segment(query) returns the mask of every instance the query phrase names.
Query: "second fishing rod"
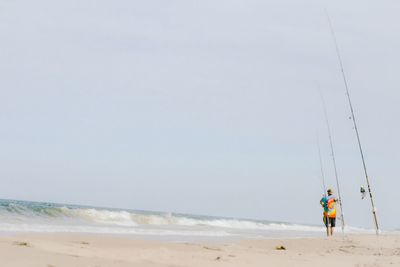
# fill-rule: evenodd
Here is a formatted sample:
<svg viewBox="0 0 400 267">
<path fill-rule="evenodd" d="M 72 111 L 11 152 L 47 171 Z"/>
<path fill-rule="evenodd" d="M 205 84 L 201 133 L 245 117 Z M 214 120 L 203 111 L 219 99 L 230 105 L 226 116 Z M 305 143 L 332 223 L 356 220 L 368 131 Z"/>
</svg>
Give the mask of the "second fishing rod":
<svg viewBox="0 0 400 267">
<path fill-rule="evenodd" d="M 345 225 L 344 215 L 343 204 L 340 187 L 339 176 L 338 174 L 336 160 L 334 147 L 330 123 L 326 106 L 324 98 L 320 88 L 318 86 L 318 91 L 321 99 L 324 115 L 325 120 L 328 134 L 330 146 L 331 155 L 334 171 L 337 189 L 338 195 L 338 201 L 340 208 L 340 213 L 341 225 L 342 233 L 344 233 Z"/>
</svg>

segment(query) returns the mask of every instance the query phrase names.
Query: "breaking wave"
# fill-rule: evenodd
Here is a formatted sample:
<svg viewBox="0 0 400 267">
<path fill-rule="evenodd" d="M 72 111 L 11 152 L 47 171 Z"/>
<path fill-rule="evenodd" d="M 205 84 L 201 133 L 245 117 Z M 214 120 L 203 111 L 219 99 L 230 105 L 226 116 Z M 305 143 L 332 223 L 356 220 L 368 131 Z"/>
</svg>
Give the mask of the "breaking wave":
<svg viewBox="0 0 400 267">
<path fill-rule="evenodd" d="M 188 215 L 182 214 L 164 213 L 89 207 L 81 206 L 20 201 L 0 200 L 0 231 L 23 232 L 78 232 L 145 235 L 208 236 L 244 236 L 263 237 L 280 232 L 313 233 L 317 234 L 324 231 L 323 227 L 294 224 L 251 220 Z"/>
<path fill-rule="evenodd" d="M 14 217 L 15 218 L 23 219 L 23 218 L 36 220 L 41 219 L 45 221 L 60 220 L 60 219 L 102 225 L 131 227 L 144 226 L 190 226 L 237 229 L 246 230 L 279 230 L 320 231 L 320 227 L 305 226 L 292 224 L 276 223 L 270 223 L 247 220 L 214 218 L 166 213 L 156 213 L 152 214 L 121 210 L 113 210 L 97 208 L 70 207 L 66 206 L 55 206 L 51 204 L 34 204 L 12 203 L 4 204 L 0 206 L 0 217 L 3 221 Z"/>
</svg>

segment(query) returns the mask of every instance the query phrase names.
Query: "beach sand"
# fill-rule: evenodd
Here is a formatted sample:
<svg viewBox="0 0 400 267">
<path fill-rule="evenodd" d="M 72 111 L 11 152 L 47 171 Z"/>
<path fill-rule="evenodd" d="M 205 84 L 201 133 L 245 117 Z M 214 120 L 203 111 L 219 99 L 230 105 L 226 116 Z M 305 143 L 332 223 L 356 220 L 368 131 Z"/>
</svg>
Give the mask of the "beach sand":
<svg viewBox="0 0 400 267">
<path fill-rule="evenodd" d="M 217 266 L 322 266 L 326 267 L 333 266 L 371 267 L 386 266 L 400 266 L 400 235 L 382 235 L 378 237 L 371 235 L 349 235 L 344 237 L 339 234 L 333 238 L 311 238 L 284 240 L 258 240 L 192 243 L 178 243 L 143 240 L 136 240 L 131 237 L 121 236 L 78 234 L 14 234 L 0 237 L 0 266 L 9 267 L 17 266 L 26 267 L 32 266 L 49 267 L 70 267 L 131 266 L 145 267 L 168 266 L 194 266 L 198 267 Z M 277 246 L 284 246 L 287 250 L 277 250 Z"/>
</svg>

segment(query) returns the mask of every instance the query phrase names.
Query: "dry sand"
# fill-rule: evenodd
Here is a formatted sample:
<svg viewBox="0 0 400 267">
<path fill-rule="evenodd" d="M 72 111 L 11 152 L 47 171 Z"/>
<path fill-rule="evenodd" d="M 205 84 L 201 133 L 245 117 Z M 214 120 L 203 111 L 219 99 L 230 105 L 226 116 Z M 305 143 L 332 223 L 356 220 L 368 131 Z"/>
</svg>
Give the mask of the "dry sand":
<svg viewBox="0 0 400 267">
<path fill-rule="evenodd" d="M 346 266 L 359 267 L 400 266 L 400 235 L 383 235 L 378 237 L 371 235 L 351 235 L 344 237 L 338 236 L 329 239 L 323 238 L 296 239 L 290 240 L 260 240 L 213 243 L 174 243 L 137 240 L 121 236 L 72 234 L 16 234 L 0 237 L 0 267 L 7 267 L 19 266 L 24 267 L 72 267 L 89 266 L 93 267 L 126 266 L 150 267 L 163 266 L 193 266 L 197 267 L 218 266 L 277 266 L 307 266 L 342 267 Z M 287 250 L 276 250 L 277 246 L 284 246 Z"/>
</svg>

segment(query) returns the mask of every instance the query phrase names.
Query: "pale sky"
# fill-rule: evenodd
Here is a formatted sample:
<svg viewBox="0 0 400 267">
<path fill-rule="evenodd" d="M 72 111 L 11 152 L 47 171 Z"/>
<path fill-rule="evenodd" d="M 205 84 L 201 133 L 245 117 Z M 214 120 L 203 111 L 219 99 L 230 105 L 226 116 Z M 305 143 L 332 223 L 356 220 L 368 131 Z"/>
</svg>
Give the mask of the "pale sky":
<svg viewBox="0 0 400 267">
<path fill-rule="evenodd" d="M 226 0 L 181 1 L 83 0 L 0 1 L 0 198 L 6 198 L 127 208 L 320 224 L 321 210 L 318 203 L 322 193 L 316 142 L 317 131 L 321 141 L 328 184 L 335 188 L 325 123 L 316 86 L 320 85 L 325 96 L 332 126 L 346 218 L 349 225 L 373 228 L 369 200 L 360 201 L 359 186 L 365 185 L 361 162 L 334 47 L 324 11 L 325 7 L 329 10 L 336 32 L 352 95 L 380 222 L 385 229 L 400 228 L 400 215 L 397 203 L 400 128 L 397 118 L 400 113 L 400 67 L 400 2 L 393 0 L 370 1 Z"/>
</svg>

